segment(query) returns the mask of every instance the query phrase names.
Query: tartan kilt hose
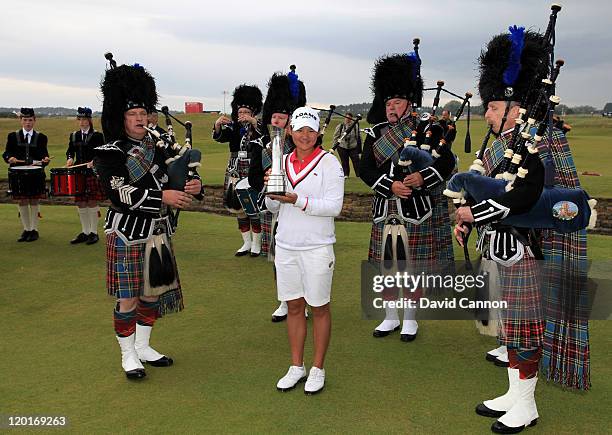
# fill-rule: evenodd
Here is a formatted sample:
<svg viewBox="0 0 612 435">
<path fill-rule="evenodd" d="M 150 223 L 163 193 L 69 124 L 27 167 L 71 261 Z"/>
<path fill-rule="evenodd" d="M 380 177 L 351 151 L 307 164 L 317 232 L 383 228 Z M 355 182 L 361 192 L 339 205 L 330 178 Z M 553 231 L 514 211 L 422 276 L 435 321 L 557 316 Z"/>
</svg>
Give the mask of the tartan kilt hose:
<svg viewBox="0 0 612 435">
<path fill-rule="evenodd" d="M 127 245 L 114 233 L 106 234 L 106 278 L 108 294 L 118 299 L 139 297 L 143 295 L 145 279 L 144 275 L 145 253 L 145 243 L 131 245 Z M 161 316 L 169 312 L 177 312 L 183 310 L 183 300 L 180 282 L 178 278 L 178 270 L 176 270 L 178 287 L 160 295 L 160 306 L 158 315 Z M 173 254 L 172 245 L 170 247 Z"/>
<path fill-rule="evenodd" d="M 532 349 L 543 345 L 544 323 L 542 308 L 540 282 L 538 278 L 539 270 L 536 259 L 526 253 L 525 257 L 510 267 L 498 266 L 502 300 L 507 303 L 507 308 L 501 310 L 501 319 L 499 343 L 517 349 Z"/>
</svg>

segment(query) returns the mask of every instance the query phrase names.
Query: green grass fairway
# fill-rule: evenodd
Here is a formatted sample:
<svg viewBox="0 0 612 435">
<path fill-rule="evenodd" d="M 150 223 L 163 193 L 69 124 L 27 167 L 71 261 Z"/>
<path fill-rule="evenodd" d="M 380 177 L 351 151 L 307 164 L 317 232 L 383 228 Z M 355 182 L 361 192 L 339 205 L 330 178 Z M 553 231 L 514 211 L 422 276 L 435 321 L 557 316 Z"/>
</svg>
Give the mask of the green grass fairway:
<svg viewBox="0 0 612 435">
<path fill-rule="evenodd" d="M 599 117 L 578 116 L 566 118 L 573 128 L 568 136 L 579 173 L 586 171 L 597 172 L 602 176 L 581 176 L 581 181 L 591 196 L 596 198 L 612 196 L 612 152 L 610 148 L 612 144 L 612 119 Z M 222 184 L 228 156 L 228 146 L 213 141 L 211 137 L 212 127 L 217 115 L 209 114 L 178 115 L 179 119 L 192 121 L 193 127 L 194 146 L 198 147 L 203 153 L 203 166 L 201 172 L 205 184 Z M 54 157 L 50 167 L 63 166 L 70 132 L 78 128 L 75 119 L 55 118 L 38 118 L 36 129 L 46 134 L 49 138 L 49 154 Z M 466 170 L 474 159 L 473 154 L 467 155 L 463 151 L 465 131 L 465 121 L 459 121 L 458 134 L 453 150 L 460 157 L 460 170 Z M 471 133 L 473 153 L 479 149 L 487 126 L 482 118 L 474 118 L 471 127 Z M 7 134 L 20 128 L 18 119 L 0 119 L 0 140 L 4 149 Z M 346 183 L 346 190 L 352 192 L 370 192 L 369 188 L 352 174 Z M 334 118 L 327 130 L 324 143 L 326 149 L 330 148 L 334 130 L 340 119 Z M 176 125 L 175 130 L 178 138 L 183 138 L 184 130 L 180 125 Z M 100 130 L 100 118 L 94 118 L 94 126 Z M 6 177 L 6 171 L 2 170 L 0 178 Z M 164 124 L 162 115 L 159 123 Z M 363 123 L 362 128 L 368 124 Z"/>
<path fill-rule="evenodd" d="M 147 368 L 147 379 L 139 383 L 127 382 L 120 366 L 120 355 L 112 325 L 113 300 L 105 293 L 104 244 L 71 246 L 67 243 L 80 229 L 76 207 L 43 206 L 39 242 L 16 243 L 21 230 L 15 205 L 0 205 L 0 260 L 1 352 L 0 415 L 67 415 L 69 422 L 68 430 L 75 433 L 326 433 L 488 433 L 493 420 L 477 416 L 473 408 L 481 401 L 502 394 L 507 388 L 506 371 L 485 361 L 483 353 L 496 345 L 492 338 L 479 335 L 470 321 L 421 321 L 418 340 L 408 344 L 400 342 L 398 334 L 378 340 L 370 335 L 377 322 L 361 320 L 359 263 L 367 254 L 370 225 L 363 223 L 337 223 L 336 267 L 332 296 L 333 333 L 326 365 L 328 385 L 321 395 L 308 397 L 299 389 L 286 393 L 277 393 L 275 385 L 290 363 L 285 324 L 272 324 L 269 317 L 277 305 L 271 264 L 262 258 L 237 258 L 232 255 L 241 243 L 234 218 L 200 213 L 181 213 L 181 224 L 175 242 L 186 302 L 185 312 L 159 320 L 151 344 L 176 359 L 172 368 Z M 542 382 L 536 387 L 540 421 L 528 434 L 609 433 L 612 424 L 610 393 L 612 389 L 612 323 L 594 320 L 591 325 L 592 376 L 593 390 L 585 394 L 572 393 Z M 610 237 L 590 236 L 593 258 L 609 258 Z M 308 336 L 305 363 L 310 367 L 312 335 Z"/>
</svg>

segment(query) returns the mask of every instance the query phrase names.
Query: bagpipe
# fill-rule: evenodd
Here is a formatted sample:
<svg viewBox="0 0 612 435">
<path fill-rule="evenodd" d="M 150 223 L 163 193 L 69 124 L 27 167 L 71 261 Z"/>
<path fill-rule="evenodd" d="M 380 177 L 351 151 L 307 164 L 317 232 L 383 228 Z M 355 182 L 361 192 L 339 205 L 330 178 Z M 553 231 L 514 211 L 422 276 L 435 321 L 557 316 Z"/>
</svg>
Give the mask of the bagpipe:
<svg viewBox="0 0 612 435">
<path fill-rule="evenodd" d="M 171 115 L 167 106 L 162 106 L 161 111 L 165 117 L 167 132 L 163 133 L 153 129 L 151 125 L 142 127 L 147 131 L 157 140 L 156 146 L 163 151 L 167 168 L 168 180 L 164 187 L 168 189 L 183 191 L 187 182 L 194 179 L 200 179 L 196 169 L 201 166 L 201 151 L 192 148 L 192 125 L 190 121 L 183 122 Z M 152 259 L 150 260 L 149 281 L 154 282 L 153 277 L 160 276 L 154 281 L 159 281 L 161 290 L 171 289 L 176 281 L 176 275 L 169 272 L 172 264 L 171 257 L 167 255 L 157 259 L 157 249 L 151 249 Z M 173 129 L 172 118 L 185 128 L 185 144 L 182 146 L 177 143 Z M 177 227 L 181 209 L 177 209 L 174 213 L 169 212 L 173 227 Z M 201 190 L 194 198 L 201 201 L 205 198 Z M 155 269 L 161 267 L 162 272 L 156 272 Z M 162 246 L 162 255 L 166 252 Z"/>
<path fill-rule="evenodd" d="M 400 121 L 400 123 L 411 123 L 414 127 L 409 137 L 405 137 L 403 145 L 397 164 L 394 168 L 392 180 L 402 182 L 409 175 L 431 166 L 442 154 L 449 153 L 452 142 L 447 136 L 461 117 L 465 107 L 469 105 L 469 99 L 473 96 L 469 92 L 465 94 L 460 108 L 446 129 L 437 121 L 436 112 L 438 108 L 441 91 L 452 92 L 444 90 L 444 81 L 437 81 L 437 88 L 424 89 L 424 91 L 436 90 L 434 102 L 431 112 L 427 112 L 419 117 L 414 105 L 408 117 Z M 431 216 L 433 207 L 430 195 L 427 190 L 416 186 L 408 198 L 398 198 L 397 203 L 398 211 L 403 220 L 416 224 L 419 224 Z"/>
<path fill-rule="evenodd" d="M 166 185 L 168 189 L 178 190 L 182 190 L 187 182 L 197 177 L 197 168 L 201 166 L 201 154 L 200 150 L 192 148 L 192 123 L 189 121 L 182 122 L 171 114 L 167 106 L 162 106 L 161 111 L 164 115 L 167 128 L 167 133 L 161 133 L 149 126 L 143 126 L 152 136 L 159 141 L 155 144 L 164 151 L 166 158 L 165 162 L 168 167 L 168 175 L 169 179 Z M 172 121 L 173 119 L 185 128 L 185 145 L 178 144 L 174 133 Z M 201 193 L 194 197 L 199 200 L 204 199 Z"/>
<path fill-rule="evenodd" d="M 547 145 L 543 138 L 552 136 L 554 110 L 561 100 L 554 94 L 555 84 L 564 61 L 556 60 L 549 77 L 533 84 L 523 100 L 528 100 L 527 95 L 536 96 L 530 105 L 522 104 L 504 156 L 498 167 L 497 175 L 493 178 L 486 175 L 482 160 L 494 127 L 489 128 L 477 157 L 467 172 L 455 174 L 449 181 L 444 194 L 452 199 L 456 206 L 476 204 L 488 199 L 496 198 L 513 189 L 514 185 L 529 176 L 530 159 L 540 158 L 539 149 Z M 591 218 L 595 216 L 594 207 L 596 203 L 582 188 L 565 188 L 555 186 L 555 170 L 550 149 L 545 164 L 545 185 L 538 201 L 528 213 L 514 215 L 503 219 L 500 223 L 522 228 L 539 229 L 550 229 L 563 233 L 573 232 L 589 227 Z M 549 22 L 544 38 L 544 49 L 550 49 L 552 63 L 554 56 L 554 30 L 557 14 L 562 7 L 553 4 Z M 503 125 L 506 121 L 511 102 L 507 101 L 506 108 L 499 131 L 503 131 Z"/>
<path fill-rule="evenodd" d="M 411 137 L 404 140 L 404 147 L 400 154 L 398 165 L 402 168 L 396 173 L 400 182 L 405 176 L 430 166 L 440 156 L 446 146 L 449 150 L 452 145 L 452 137 L 456 131 L 456 123 L 461 117 L 467 105 L 468 109 L 468 126 L 466 134 L 466 149 L 469 149 L 471 141 L 469 134 L 470 104 L 469 100 L 473 96 L 470 92 L 466 92 L 465 96 L 461 97 L 443 88 L 444 82 L 438 80 L 436 88 L 428 88 L 423 91 L 436 91 L 431 112 L 425 113 L 419 117 L 414 106 L 410 116 L 412 122 L 416 127 L 412 132 Z M 456 114 L 445 127 L 439 123 L 436 114 L 438 107 L 440 95 L 442 91 L 463 99 L 462 103 Z"/>
</svg>

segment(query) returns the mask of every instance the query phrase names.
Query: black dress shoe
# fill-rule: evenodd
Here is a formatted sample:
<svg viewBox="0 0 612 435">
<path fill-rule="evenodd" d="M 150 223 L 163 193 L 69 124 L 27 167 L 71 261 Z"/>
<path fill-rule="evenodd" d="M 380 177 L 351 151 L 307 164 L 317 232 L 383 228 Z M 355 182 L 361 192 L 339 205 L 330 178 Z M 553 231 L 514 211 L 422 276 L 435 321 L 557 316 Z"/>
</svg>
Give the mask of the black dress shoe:
<svg viewBox="0 0 612 435">
<path fill-rule="evenodd" d="M 89 245 L 97 243 L 99 240 L 99 236 L 95 233 L 91 233 L 87 236 L 88 238 L 87 242 L 86 240 L 86 245 Z"/>
<path fill-rule="evenodd" d="M 417 334 L 401 334 L 400 336 L 400 340 L 403 342 L 411 342 L 415 340 L 417 336 Z"/>
<path fill-rule="evenodd" d="M 30 235 L 30 231 L 24 230 L 21 235 L 19 239 L 16 241 L 20 242 L 24 242 L 27 241 Z"/>
<path fill-rule="evenodd" d="M 487 352 L 485 357 L 487 361 L 495 363 L 497 359 L 497 357 L 488 353 Z"/>
<path fill-rule="evenodd" d="M 509 367 L 509 362 L 503 361 L 499 359 L 496 358 L 494 362 L 494 365 L 500 367 Z"/>
<path fill-rule="evenodd" d="M 398 326 L 392 330 L 386 331 L 384 331 L 376 329 L 373 332 L 373 337 L 380 338 L 388 336 L 391 332 L 394 332 L 399 330 L 400 328 L 400 326 Z"/>
<path fill-rule="evenodd" d="M 135 370 L 126 371 L 125 373 L 127 378 L 131 380 L 140 380 L 147 376 L 145 370 L 141 369 L 133 369 Z"/>
<path fill-rule="evenodd" d="M 85 235 L 87 234 L 80 232 L 75 238 L 70 241 L 70 244 L 77 244 L 81 243 L 89 241 L 88 240 L 88 235 Z"/>
<path fill-rule="evenodd" d="M 279 316 L 272 315 L 272 322 L 275 323 L 281 322 L 285 320 L 287 317 L 287 315 Z"/>
<path fill-rule="evenodd" d="M 499 411 L 493 410 L 487 407 L 484 403 L 479 403 L 481 404 L 478 404 L 475 410 L 477 414 L 486 417 L 496 418 L 500 418 L 502 416 L 507 412 L 505 411 Z"/>
<path fill-rule="evenodd" d="M 37 230 L 31 230 L 29 236 L 26 241 L 28 242 L 32 242 L 38 240 L 39 238 L 39 234 Z"/>
<path fill-rule="evenodd" d="M 513 434 L 522 432 L 526 426 L 513 427 L 509 427 L 498 421 L 495 421 L 491 427 L 492 432 L 500 434 Z M 537 423 L 537 418 L 532 420 L 528 427 L 534 427 Z"/>
<path fill-rule="evenodd" d="M 165 356 L 161 356 L 163 357 L 159 359 L 154 361 L 142 361 L 145 363 L 150 365 L 154 367 L 168 367 L 172 365 L 173 365 L 173 359 L 169 357 Z"/>
</svg>

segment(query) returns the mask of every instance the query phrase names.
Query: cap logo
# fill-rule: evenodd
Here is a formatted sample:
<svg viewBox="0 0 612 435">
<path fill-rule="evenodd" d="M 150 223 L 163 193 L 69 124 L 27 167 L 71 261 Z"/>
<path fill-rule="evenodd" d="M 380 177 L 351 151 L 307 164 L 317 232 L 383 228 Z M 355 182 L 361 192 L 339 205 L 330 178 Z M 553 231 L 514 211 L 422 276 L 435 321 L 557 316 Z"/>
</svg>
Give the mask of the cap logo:
<svg viewBox="0 0 612 435">
<path fill-rule="evenodd" d="M 307 112 L 302 112 L 295 115 L 295 119 L 306 118 L 308 118 L 317 121 L 317 117 L 311 113 Z"/>
</svg>

